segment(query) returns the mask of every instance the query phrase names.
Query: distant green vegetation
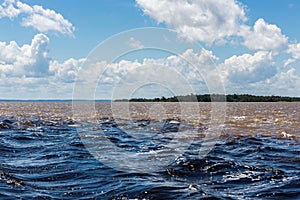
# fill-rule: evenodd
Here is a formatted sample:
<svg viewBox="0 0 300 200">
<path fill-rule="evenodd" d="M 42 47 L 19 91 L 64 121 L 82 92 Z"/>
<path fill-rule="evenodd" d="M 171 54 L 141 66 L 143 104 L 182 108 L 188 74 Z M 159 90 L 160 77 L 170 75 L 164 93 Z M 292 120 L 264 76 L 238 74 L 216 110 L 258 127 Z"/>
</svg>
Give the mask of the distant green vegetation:
<svg viewBox="0 0 300 200">
<path fill-rule="evenodd" d="M 224 101 L 231 102 L 295 102 L 300 101 L 300 97 L 293 97 L 273 96 L 275 95 L 269 96 L 258 96 L 246 94 L 242 94 L 224 95 L 215 94 L 209 95 L 211 94 L 195 95 L 191 94 L 189 95 L 181 96 L 167 97 L 169 98 L 164 97 L 151 99 L 141 98 L 134 98 L 129 100 L 125 99 L 119 100 L 115 100 L 118 102 L 124 101 L 137 102 L 197 102 L 195 101 L 202 102 L 226 102 Z"/>
</svg>

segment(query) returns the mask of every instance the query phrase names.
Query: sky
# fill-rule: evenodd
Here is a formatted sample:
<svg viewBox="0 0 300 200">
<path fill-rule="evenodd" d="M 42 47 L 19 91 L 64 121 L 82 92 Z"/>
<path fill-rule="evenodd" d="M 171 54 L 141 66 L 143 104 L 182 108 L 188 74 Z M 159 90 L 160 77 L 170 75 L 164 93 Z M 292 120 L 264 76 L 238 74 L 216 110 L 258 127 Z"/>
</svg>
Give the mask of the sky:
<svg viewBox="0 0 300 200">
<path fill-rule="evenodd" d="M 296 0 L 277 1 L 271 0 L 256 1 L 250 0 L 134 0 L 69 0 L 57 1 L 35 0 L 0 0 L 0 99 L 72 99 L 78 91 L 81 99 L 85 95 L 100 99 L 167 96 L 195 93 L 214 93 L 239 94 L 300 96 L 300 2 Z M 126 55 L 115 55 L 127 46 L 129 51 Z M 89 58 L 97 58 L 97 63 L 91 63 Z M 111 61 L 108 55 L 114 55 L 116 59 Z M 162 51 L 162 44 L 168 51 Z M 157 49 L 147 48 L 151 45 Z M 164 39 L 170 43 L 165 44 Z"/>
</svg>

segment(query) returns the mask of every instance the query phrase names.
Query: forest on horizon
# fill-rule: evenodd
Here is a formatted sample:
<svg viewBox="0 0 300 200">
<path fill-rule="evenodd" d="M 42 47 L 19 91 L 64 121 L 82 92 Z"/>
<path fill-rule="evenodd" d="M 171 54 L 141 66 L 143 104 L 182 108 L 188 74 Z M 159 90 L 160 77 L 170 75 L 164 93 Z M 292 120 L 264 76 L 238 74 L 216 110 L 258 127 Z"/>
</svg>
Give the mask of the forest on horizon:
<svg viewBox="0 0 300 200">
<path fill-rule="evenodd" d="M 274 96 L 276 95 L 268 96 L 259 96 L 247 94 L 230 94 L 226 95 L 216 94 L 204 94 L 200 95 L 200 94 L 195 95 L 193 94 L 189 94 L 191 95 L 187 95 L 168 97 L 163 97 L 165 96 L 150 99 L 146 98 L 138 98 L 115 100 L 117 102 L 127 101 L 132 102 L 298 102 L 300 101 L 300 97 Z"/>
</svg>

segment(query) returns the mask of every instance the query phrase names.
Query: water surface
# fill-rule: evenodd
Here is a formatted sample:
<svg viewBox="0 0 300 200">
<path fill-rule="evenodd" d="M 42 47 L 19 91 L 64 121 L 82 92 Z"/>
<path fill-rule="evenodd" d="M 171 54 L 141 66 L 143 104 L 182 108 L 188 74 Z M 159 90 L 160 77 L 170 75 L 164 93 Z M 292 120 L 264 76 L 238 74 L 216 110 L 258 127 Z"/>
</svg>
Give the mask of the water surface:
<svg viewBox="0 0 300 200">
<path fill-rule="evenodd" d="M 9 103 L 1 102 L 0 110 L 0 199 L 141 199 L 300 199 L 300 145 L 299 141 L 300 131 L 300 103 L 228 103 L 221 134 L 212 150 L 204 157 L 199 156 L 199 150 L 205 142 L 205 137 L 211 122 L 211 103 L 199 103 L 199 115 L 180 115 L 182 109 L 189 109 L 188 103 L 180 108 L 177 103 L 164 103 L 159 105 L 151 103 L 131 103 L 129 107 L 129 113 L 124 104 L 120 103 L 115 107 L 118 111 L 118 119 L 111 110 L 111 103 L 96 103 L 96 112 L 92 119 L 80 119 L 73 116 L 71 103 L 44 102 L 40 103 Z M 96 159 L 90 152 L 90 148 L 96 148 L 100 152 L 109 155 L 107 147 L 97 143 L 92 143 L 99 137 L 106 137 L 111 143 L 129 153 L 141 153 L 164 150 L 166 145 L 172 140 L 172 134 L 180 134 L 183 130 L 186 135 L 175 142 L 183 142 L 192 139 L 187 136 L 189 131 L 197 132 L 197 137 L 193 137 L 193 143 L 183 152 L 174 150 L 174 152 L 160 151 L 173 161 L 168 165 L 151 171 L 148 160 L 139 160 L 139 169 L 146 168 L 136 172 L 129 169 L 121 170 L 110 166 Z M 118 165 L 120 158 L 108 163 Z M 92 144 L 88 150 L 85 146 L 86 142 Z M 162 160 L 164 155 L 160 154 Z"/>
</svg>

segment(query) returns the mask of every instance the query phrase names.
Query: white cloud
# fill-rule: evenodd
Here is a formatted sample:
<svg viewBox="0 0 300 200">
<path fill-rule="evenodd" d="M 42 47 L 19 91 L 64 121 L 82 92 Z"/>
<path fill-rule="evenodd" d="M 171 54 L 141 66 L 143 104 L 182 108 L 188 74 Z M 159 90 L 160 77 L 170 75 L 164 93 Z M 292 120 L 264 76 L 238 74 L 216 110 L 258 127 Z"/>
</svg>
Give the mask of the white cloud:
<svg viewBox="0 0 300 200">
<path fill-rule="evenodd" d="M 55 81 L 52 76 L 46 76 L 44 77 L 1 77 L 0 82 L 0 98 L 3 99 L 57 99 L 62 98 L 60 99 L 72 98 L 72 93 L 73 85 L 59 82 Z"/>
<path fill-rule="evenodd" d="M 274 59 L 274 55 L 270 52 L 264 51 L 260 51 L 252 55 L 248 54 L 244 54 L 240 56 L 235 55 L 225 60 L 224 63 L 220 64 L 219 68 L 223 73 L 224 79 L 235 84 L 239 84 L 243 87 L 244 84 L 252 83 L 261 81 L 274 76 L 276 74 L 277 70 L 275 66 Z"/>
<path fill-rule="evenodd" d="M 168 27 L 176 30 L 180 36 L 192 40 L 198 40 L 210 44 L 219 40 L 230 37 L 237 34 L 241 28 L 241 22 L 246 21 L 245 11 L 242 5 L 233 0 L 160 0 L 136 0 L 137 4 L 142 8 L 144 13 L 154 19 L 159 23 L 165 23 Z"/>
<path fill-rule="evenodd" d="M 279 72 L 274 76 L 263 81 L 253 84 L 251 89 L 250 90 L 253 94 L 253 90 L 254 91 L 258 92 L 263 95 L 269 94 L 267 95 L 272 95 L 293 96 L 300 96 L 300 86 L 299 88 L 300 82 L 300 77 L 297 73 L 295 68 L 292 68 L 287 71 L 283 71 Z"/>
<path fill-rule="evenodd" d="M 0 18 L 7 17 L 11 19 L 12 19 L 20 14 L 20 10 L 13 5 L 14 4 L 14 0 L 5 0 L 2 4 L 1 6 L 0 4 Z"/>
<path fill-rule="evenodd" d="M 160 96 L 164 94 L 159 93 L 157 86 L 153 91 L 150 86 L 142 85 L 146 82 L 149 83 L 162 81 L 167 86 L 171 86 L 167 89 L 178 86 L 177 94 L 187 94 L 191 87 L 195 93 L 205 93 L 215 91 L 220 93 L 224 92 L 223 85 L 228 93 L 244 93 L 264 95 L 283 95 L 296 96 L 300 94 L 300 90 L 296 88 L 300 83 L 300 78 L 295 69 L 291 69 L 286 72 L 281 71 L 282 69 L 275 67 L 277 55 L 271 51 L 259 51 L 253 54 L 245 54 L 238 56 L 234 55 L 215 67 L 214 62 L 220 59 L 211 52 L 205 49 L 195 53 L 191 48 L 179 55 L 174 55 L 159 59 L 148 58 L 141 61 L 133 61 L 123 60 L 117 63 L 107 65 L 107 70 L 98 83 L 100 85 L 98 93 L 106 91 L 107 94 L 114 93 L 112 97 L 123 98 L 130 96 L 133 89 L 144 90 L 143 94 L 147 97 Z M 144 86 L 139 89 L 139 85 Z"/>
<path fill-rule="evenodd" d="M 188 49 L 179 55 L 174 55 L 159 59 L 145 58 L 142 62 L 134 61 L 121 61 L 114 67 L 118 66 L 119 70 L 114 70 L 114 72 L 119 72 L 116 74 L 122 74 L 122 78 L 129 71 L 133 71 L 140 67 L 141 68 L 147 68 L 147 66 L 166 66 L 180 74 L 188 81 L 195 82 L 199 82 L 199 76 L 206 76 L 207 72 L 215 68 L 214 61 L 216 61 L 219 59 L 212 52 L 202 48 L 199 52 L 195 52 L 191 49 Z M 158 73 L 157 76 L 161 76 L 163 75 Z"/>
<path fill-rule="evenodd" d="M 116 93 L 114 97 L 120 97 L 123 95 L 128 95 L 132 86 L 137 86 L 141 83 L 148 82 L 161 82 L 168 86 L 172 86 L 176 94 L 184 94 L 188 91 L 196 93 L 207 93 L 209 89 L 222 92 L 222 88 L 216 88 L 222 85 L 221 79 L 216 68 L 220 70 L 226 80 L 226 90 L 234 92 L 259 93 L 260 92 L 267 94 L 295 95 L 299 90 L 300 78 L 297 74 L 295 69 L 291 69 L 286 72 L 279 72 L 274 65 L 274 53 L 266 51 L 260 51 L 253 54 L 245 54 L 238 56 L 233 56 L 225 60 L 222 64 L 215 66 L 213 63 L 219 59 L 210 51 L 203 49 L 198 52 L 189 49 L 179 55 L 174 55 L 164 58 L 156 59 L 148 58 L 141 61 L 122 60 L 116 63 L 108 64 L 104 61 L 100 63 L 102 67 L 106 67 L 106 71 L 97 83 L 93 82 L 88 82 L 88 88 L 93 84 L 98 84 L 98 91 L 102 98 L 110 98 L 106 95 L 114 91 L 114 88 L 120 87 L 122 93 Z M 43 34 L 37 34 L 32 40 L 30 44 L 19 45 L 13 41 L 9 43 L 0 42 L 0 96 L 10 98 L 72 98 L 73 84 L 77 79 L 79 71 L 86 61 L 86 59 L 77 59 L 71 58 L 62 62 L 49 58 L 48 51 L 49 39 Z M 151 97 L 163 95 L 157 91 L 157 87 L 146 86 L 138 90 L 141 91 L 145 90 L 150 98 Z M 93 68 L 85 74 L 92 79 L 98 80 L 99 74 L 96 68 Z"/>
<path fill-rule="evenodd" d="M 54 73 L 55 79 L 62 82 L 67 83 L 73 83 L 76 79 L 78 72 L 79 71 L 81 66 L 84 64 L 85 60 L 86 59 L 76 59 L 72 58 L 67 60 L 62 63 L 57 62 L 59 61 L 54 60 L 50 62 L 49 71 Z"/>
<path fill-rule="evenodd" d="M 32 27 L 40 32 L 46 33 L 47 32 L 52 31 L 67 35 L 73 36 L 73 33 L 75 29 L 73 25 L 60 14 L 54 11 L 49 9 L 45 9 L 41 6 L 36 6 L 38 5 L 31 6 L 27 4 L 21 2 L 17 0 L 5 0 L 0 7 L 0 18 L 7 17 L 11 19 L 21 16 L 22 20 L 21 25 L 27 27 Z"/>
<path fill-rule="evenodd" d="M 34 36 L 30 45 L 26 44 L 20 47 L 15 41 L 11 41 L 9 44 L 3 43 L 5 42 L 0 42 L 0 71 L 4 74 L 10 76 L 33 76 L 31 77 L 37 76 L 41 76 L 48 73 L 48 67 L 49 61 L 47 57 L 48 51 L 49 38 L 43 34 L 38 34 Z"/>
<path fill-rule="evenodd" d="M 107 65 L 106 71 L 99 80 L 99 91 L 108 90 L 108 84 L 111 89 L 108 91 L 114 91 L 114 88 L 119 88 L 117 91 L 121 93 L 116 95 L 125 95 L 123 98 L 135 89 L 138 89 L 142 84 L 144 89 L 149 87 L 144 83 L 161 85 L 162 84 L 168 89 L 172 88 L 177 92 L 177 95 L 184 94 L 189 91 L 194 93 L 207 92 L 207 83 L 211 87 L 220 86 L 220 76 L 216 81 L 215 71 L 213 71 L 216 67 L 213 62 L 218 59 L 211 51 L 203 49 L 198 52 L 194 52 L 191 48 L 179 55 L 174 55 L 158 59 L 146 58 L 141 61 L 136 61 L 122 60 L 119 62 Z M 145 95 L 150 97 L 162 95 L 155 90 L 151 92 L 148 89 Z M 215 91 L 218 88 L 209 88 Z"/>
<path fill-rule="evenodd" d="M 285 61 L 284 66 L 287 66 L 294 62 L 298 60 L 300 60 L 300 43 L 296 43 L 298 44 L 291 44 L 288 46 L 287 53 L 291 54 L 292 56 L 292 57 Z"/>
<path fill-rule="evenodd" d="M 137 40 L 133 37 L 132 36 L 129 40 L 128 45 L 133 48 L 136 49 L 143 49 L 144 47 L 144 46 L 141 41 Z"/>
<path fill-rule="evenodd" d="M 244 45 L 250 49 L 253 50 L 270 50 L 283 49 L 287 47 L 288 42 L 288 38 L 284 35 L 282 33 L 280 28 L 275 25 L 266 23 L 263 19 L 261 18 L 256 21 L 254 25 L 253 30 L 250 30 L 250 27 L 248 27 L 244 26 L 244 27 L 239 34 L 244 38 Z"/>
<path fill-rule="evenodd" d="M 229 41 L 231 42 L 240 37 L 244 40 L 243 45 L 252 50 L 266 51 L 271 50 L 281 50 L 286 48 L 288 44 L 288 37 L 282 34 L 281 29 L 275 25 L 266 23 L 264 19 L 258 19 L 255 23 L 253 27 L 246 25 L 247 19 L 244 7 L 235 0 L 154 0 L 150 1 L 146 0 L 136 0 L 137 4 L 141 7 L 144 13 L 160 23 L 165 23 L 170 28 L 175 30 L 180 36 L 192 41 L 197 40 L 209 44 L 224 45 Z"/>
<path fill-rule="evenodd" d="M 300 78 L 296 73 L 296 69 L 294 68 L 292 68 L 285 72 L 281 72 L 277 74 L 276 75 L 273 79 L 268 80 L 267 83 L 268 83 L 274 87 L 276 89 L 286 93 L 286 95 L 295 95 L 299 96 L 300 94 L 300 87 L 299 89 L 300 82 Z"/>
<path fill-rule="evenodd" d="M 244 91 L 248 93 L 256 93 L 260 91 L 269 92 L 275 92 L 271 94 L 294 94 L 298 91 L 297 87 L 300 83 L 300 78 L 297 74 L 295 69 L 291 69 L 286 72 L 278 72 L 274 62 L 276 54 L 268 51 L 259 51 L 253 54 L 245 54 L 238 56 L 233 56 L 225 60 L 222 64 L 215 66 L 214 63 L 220 59 L 211 52 L 203 48 L 198 52 L 189 49 L 179 55 L 174 55 L 158 59 L 148 58 L 141 61 L 122 60 L 116 63 L 108 64 L 104 61 L 100 63 L 102 67 L 106 67 L 106 71 L 96 84 L 100 85 L 99 89 L 104 98 L 111 92 L 113 88 L 122 85 L 124 96 L 128 90 L 124 89 L 124 83 L 137 85 L 141 82 L 161 81 L 173 87 L 178 87 L 177 94 L 185 94 L 189 88 L 193 88 L 195 93 L 203 93 L 207 92 L 207 85 L 215 91 L 222 91 L 223 88 L 218 88 L 222 83 L 216 67 L 220 70 L 226 81 L 226 90 L 235 92 Z M 43 34 L 37 34 L 33 38 L 30 44 L 18 45 L 14 40 L 9 43 L 0 42 L 0 97 L 31 98 L 72 98 L 73 84 L 76 80 L 80 69 L 85 63 L 86 59 L 77 59 L 71 58 L 61 62 L 53 59 L 49 58 L 48 53 L 49 38 Z M 96 68 L 92 67 L 86 74 L 89 78 L 98 80 L 99 74 Z M 159 96 L 164 94 L 157 93 L 155 86 L 152 92 L 149 96 Z M 95 82 L 88 82 L 86 86 L 90 87 Z M 293 47 L 297 49 L 297 44 Z"/>
<path fill-rule="evenodd" d="M 144 13 L 159 23 L 163 23 L 169 28 L 173 29 L 177 32 L 179 37 L 183 37 L 191 41 L 199 41 L 209 45 L 213 44 L 218 46 L 222 46 L 228 44 L 235 46 L 243 45 L 255 53 L 246 53 L 240 56 L 235 55 L 225 60 L 216 68 L 222 72 L 222 77 L 226 85 L 226 90 L 236 92 L 242 92 L 254 94 L 268 94 L 293 95 L 293 89 L 295 95 L 300 95 L 299 89 L 296 89 L 300 82 L 300 77 L 297 71 L 293 68 L 285 72 L 281 65 L 282 61 L 285 67 L 296 61 L 300 61 L 300 44 L 289 44 L 289 39 L 277 25 L 268 23 L 264 19 L 260 18 L 252 25 L 248 24 L 245 12 L 245 7 L 235 0 L 226 0 L 222 1 L 216 0 L 136 0 L 137 5 L 142 9 Z M 175 65 L 181 74 L 189 74 L 190 69 L 185 69 L 186 65 L 184 65 L 178 56 L 166 58 Z M 193 60 L 193 63 L 201 63 L 201 59 L 197 61 L 197 57 L 191 50 L 184 52 L 187 59 Z M 205 79 L 211 79 L 215 81 L 217 77 L 211 77 L 207 73 Z M 281 60 L 286 56 L 286 52 L 291 57 L 286 60 Z M 210 51 L 211 57 L 215 61 L 213 53 Z M 203 69 L 202 75 L 206 73 Z M 159 61 L 163 63 L 166 61 Z"/>
<path fill-rule="evenodd" d="M 50 42 L 49 38 L 45 35 L 40 33 L 34 36 L 30 44 L 19 45 L 14 41 L 12 41 L 7 44 L 4 42 L 0 42 L 0 98 L 37 98 L 35 99 L 44 98 L 71 98 L 72 96 L 73 83 L 75 82 L 78 71 L 86 59 L 69 59 L 61 63 L 53 59 L 48 56 L 48 46 Z"/>
</svg>

